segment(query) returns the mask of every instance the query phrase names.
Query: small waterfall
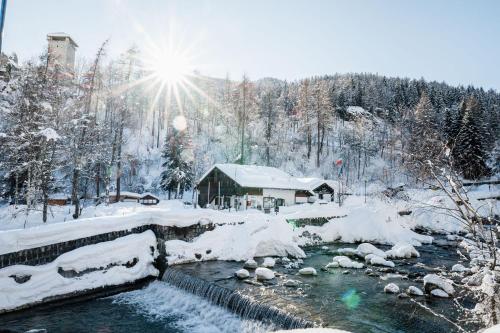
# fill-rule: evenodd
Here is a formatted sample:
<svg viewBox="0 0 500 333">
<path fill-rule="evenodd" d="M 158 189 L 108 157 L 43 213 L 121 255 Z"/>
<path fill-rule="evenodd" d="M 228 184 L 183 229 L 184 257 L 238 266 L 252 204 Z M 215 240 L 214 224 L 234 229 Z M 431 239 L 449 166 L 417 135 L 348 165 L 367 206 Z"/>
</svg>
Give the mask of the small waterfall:
<svg viewBox="0 0 500 333">
<path fill-rule="evenodd" d="M 214 283 L 195 277 L 173 268 L 168 268 L 163 277 L 163 281 L 193 294 L 207 299 L 214 304 L 224 307 L 243 318 L 257 320 L 277 326 L 284 329 L 309 328 L 315 326 L 312 322 L 287 313 L 273 306 L 262 304 L 253 300 L 249 297 L 235 291 L 219 286 Z"/>
</svg>

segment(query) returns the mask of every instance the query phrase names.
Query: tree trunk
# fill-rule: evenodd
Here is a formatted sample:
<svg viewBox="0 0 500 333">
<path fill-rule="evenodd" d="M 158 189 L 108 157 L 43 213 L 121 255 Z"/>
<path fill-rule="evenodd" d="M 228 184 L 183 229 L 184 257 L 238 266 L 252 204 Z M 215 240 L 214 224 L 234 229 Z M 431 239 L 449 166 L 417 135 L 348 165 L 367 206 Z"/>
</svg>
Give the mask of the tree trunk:
<svg viewBox="0 0 500 333">
<path fill-rule="evenodd" d="M 80 170 L 76 167 L 73 171 L 72 184 L 72 200 L 75 207 L 73 218 L 76 219 L 79 217 L 80 209 L 80 205 L 78 196 L 79 188 L 78 189 L 79 181 Z"/>
</svg>

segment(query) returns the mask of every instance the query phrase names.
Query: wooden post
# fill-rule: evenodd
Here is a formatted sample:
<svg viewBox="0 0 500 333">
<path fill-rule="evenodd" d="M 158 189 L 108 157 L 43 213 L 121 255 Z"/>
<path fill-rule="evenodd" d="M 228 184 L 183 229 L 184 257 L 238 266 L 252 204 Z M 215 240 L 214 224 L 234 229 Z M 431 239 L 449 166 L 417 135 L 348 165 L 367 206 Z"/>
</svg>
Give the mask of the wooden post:
<svg viewBox="0 0 500 333">
<path fill-rule="evenodd" d="M 220 197 L 221 199 L 220 194 L 220 181 L 218 181 L 218 210 L 220 210 Z"/>
<path fill-rule="evenodd" d="M 208 194 L 207 205 L 210 206 L 210 180 L 208 180 Z"/>
</svg>

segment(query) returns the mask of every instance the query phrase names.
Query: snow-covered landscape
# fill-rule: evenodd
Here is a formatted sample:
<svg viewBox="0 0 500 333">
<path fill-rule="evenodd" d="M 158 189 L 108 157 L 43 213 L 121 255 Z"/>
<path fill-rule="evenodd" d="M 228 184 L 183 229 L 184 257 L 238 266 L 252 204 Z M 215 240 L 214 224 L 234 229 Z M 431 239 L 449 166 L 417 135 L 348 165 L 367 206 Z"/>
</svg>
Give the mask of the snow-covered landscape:
<svg viewBox="0 0 500 333">
<path fill-rule="evenodd" d="M 89 0 L 84 7 L 77 1 L 0 1 L 0 332 L 188 332 L 211 333 L 254 332 L 397 333 L 443 332 L 500 333 L 500 74 L 495 57 L 500 49 L 484 36 L 500 33 L 497 2 L 487 0 L 479 8 L 471 3 L 381 2 L 375 6 L 367 1 L 253 2 Z"/>
</svg>

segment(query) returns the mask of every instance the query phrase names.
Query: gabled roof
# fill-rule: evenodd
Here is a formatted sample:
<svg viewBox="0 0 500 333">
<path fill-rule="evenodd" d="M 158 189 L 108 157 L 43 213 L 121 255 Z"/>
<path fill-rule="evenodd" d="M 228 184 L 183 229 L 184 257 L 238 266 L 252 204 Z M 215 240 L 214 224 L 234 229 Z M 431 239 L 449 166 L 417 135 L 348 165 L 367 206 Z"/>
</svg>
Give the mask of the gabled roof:
<svg viewBox="0 0 500 333">
<path fill-rule="evenodd" d="M 300 190 L 309 190 L 307 186 L 296 179 L 287 173 L 276 168 L 263 166 L 251 165 L 225 164 L 215 164 L 200 178 L 199 183 L 212 172 L 216 168 L 233 180 L 242 187 L 259 188 L 285 189 Z"/>
<path fill-rule="evenodd" d="M 310 177 L 306 177 L 302 178 L 296 178 L 298 182 L 302 183 L 308 190 L 312 191 L 320 186 L 324 184 L 328 185 L 330 188 L 334 189 L 334 181 L 330 180 L 325 180 L 320 178 Z"/>
<path fill-rule="evenodd" d="M 48 39 L 52 37 L 61 38 L 69 38 L 70 43 L 71 43 L 76 47 L 78 47 L 78 44 L 73 40 L 71 36 L 63 32 L 56 32 L 47 34 Z"/>
</svg>

